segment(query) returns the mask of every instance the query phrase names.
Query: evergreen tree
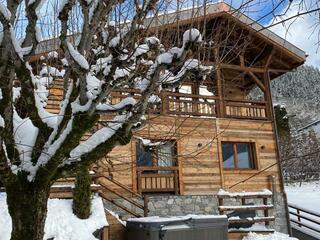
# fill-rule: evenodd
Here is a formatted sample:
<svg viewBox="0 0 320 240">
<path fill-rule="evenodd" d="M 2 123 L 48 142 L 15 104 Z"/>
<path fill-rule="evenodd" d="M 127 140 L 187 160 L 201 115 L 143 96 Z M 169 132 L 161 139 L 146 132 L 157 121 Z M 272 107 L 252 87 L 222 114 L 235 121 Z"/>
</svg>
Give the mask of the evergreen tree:
<svg viewBox="0 0 320 240">
<path fill-rule="evenodd" d="M 277 131 L 280 138 L 287 138 L 290 136 L 290 132 L 289 121 L 287 116 L 287 112 L 285 107 L 281 105 L 276 105 L 274 108 Z"/>
</svg>

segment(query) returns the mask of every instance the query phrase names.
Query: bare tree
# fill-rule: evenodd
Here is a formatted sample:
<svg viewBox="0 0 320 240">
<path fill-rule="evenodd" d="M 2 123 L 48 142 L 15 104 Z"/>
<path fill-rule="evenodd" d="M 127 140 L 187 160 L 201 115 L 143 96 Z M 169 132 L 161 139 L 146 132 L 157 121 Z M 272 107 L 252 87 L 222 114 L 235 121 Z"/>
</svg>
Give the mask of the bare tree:
<svg viewBox="0 0 320 240">
<path fill-rule="evenodd" d="M 9 212 L 13 222 L 11 240 L 31 239 L 38 240 L 43 239 L 46 214 L 50 187 L 56 179 L 74 170 L 79 163 L 93 163 L 112 150 L 116 145 L 129 143 L 131 136 L 131 130 L 143 124 L 144 113 L 152 100 L 152 95 L 160 88 L 171 88 L 193 71 L 198 74 L 210 70 L 199 64 L 198 60 L 192 58 L 192 50 L 196 50 L 201 42 L 201 33 L 196 29 L 189 29 L 183 34 L 182 47 L 178 48 L 165 49 L 159 39 L 153 36 L 146 37 L 147 27 L 143 25 L 148 14 L 152 11 L 156 11 L 157 1 L 153 0 L 145 1 L 99 1 L 79 0 L 61 1 L 59 8 L 53 8 L 54 14 L 58 16 L 58 23 L 53 32 L 59 31 L 57 42 L 61 50 L 47 54 L 46 59 L 55 59 L 39 69 L 39 65 L 32 64 L 31 59 L 36 55 L 40 40 L 39 33 L 47 31 L 38 27 L 38 17 L 44 4 L 50 4 L 50 1 L 38 0 L 15 1 L 9 0 L 4 4 L 0 3 L 0 19 L 3 30 L 1 36 L 0 75 L 0 179 L 6 188 Z M 52 81 L 52 77 L 64 78 L 65 94 L 59 114 L 50 113 L 45 110 L 48 83 Z M 112 91 L 133 87 L 139 89 L 138 97 L 127 97 L 117 104 L 110 103 L 110 95 Z M 26 23 L 26 30 L 22 40 L 17 40 L 14 27 L 17 22 L 18 10 L 25 3 Z M 107 124 L 82 143 L 80 138 L 96 124 L 102 112 L 110 118 Z M 78 16 L 77 21 L 81 26 L 81 33 L 74 33 L 74 13 Z M 123 11 L 124 7 L 131 10 Z"/>
</svg>

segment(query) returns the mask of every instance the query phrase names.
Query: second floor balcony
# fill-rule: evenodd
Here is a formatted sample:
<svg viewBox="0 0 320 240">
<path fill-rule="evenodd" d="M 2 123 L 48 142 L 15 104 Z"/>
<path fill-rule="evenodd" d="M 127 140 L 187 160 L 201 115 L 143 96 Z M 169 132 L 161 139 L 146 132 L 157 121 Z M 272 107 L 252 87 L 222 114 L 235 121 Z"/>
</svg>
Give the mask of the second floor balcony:
<svg viewBox="0 0 320 240">
<path fill-rule="evenodd" d="M 267 120 L 271 118 L 269 112 L 268 113 L 269 104 L 265 101 L 239 99 L 223 98 L 216 96 L 212 96 L 199 94 L 181 93 L 166 91 L 162 91 L 154 95 L 153 95 L 149 102 L 147 113 L 152 114 L 175 115 L 184 116 L 205 117 L 209 118 L 213 117 L 224 118 L 238 118 L 263 120 Z M 127 90 L 125 91 L 116 91 L 112 93 L 111 98 L 112 105 L 118 103 L 125 98 L 130 96 L 137 99 L 142 98 L 137 90 Z"/>
</svg>

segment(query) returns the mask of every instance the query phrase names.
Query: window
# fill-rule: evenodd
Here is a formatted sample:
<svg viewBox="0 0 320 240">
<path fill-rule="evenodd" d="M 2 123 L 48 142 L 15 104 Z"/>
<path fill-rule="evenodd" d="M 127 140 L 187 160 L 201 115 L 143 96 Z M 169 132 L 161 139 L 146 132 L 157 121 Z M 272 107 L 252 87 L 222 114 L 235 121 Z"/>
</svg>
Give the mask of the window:
<svg viewBox="0 0 320 240">
<path fill-rule="evenodd" d="M 256 168 L 255 163 L 255 148 L 253 143 L 242 143 L 226 142 L 222 142 L 222 151 L 224 167 L 226 169 L 254 169 Z"/>
<path fill-rule="evenodd" d="M 146 140 L 148 141 L 140 141 L 136 143 L 136 156 L 137 166 L 140 167 L 150 167 L 155 166 L 166 167 L 175 166 L 176 164 L 176 159 L 175 161 L 176 153 L 176 142 L 174 141 L 157 142 Z"/>
</svg>

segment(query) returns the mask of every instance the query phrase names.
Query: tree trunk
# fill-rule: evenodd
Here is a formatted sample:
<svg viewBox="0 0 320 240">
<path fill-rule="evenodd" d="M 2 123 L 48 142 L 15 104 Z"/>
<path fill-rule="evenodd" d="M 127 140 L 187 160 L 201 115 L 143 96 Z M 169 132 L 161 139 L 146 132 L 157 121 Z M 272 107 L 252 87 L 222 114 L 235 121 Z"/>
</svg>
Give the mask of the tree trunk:
<svg viewBox="0 0 320 240">
<path fill-rule="evenodd" d="M 44 235 L 44 231 L 45 221 L 47 214 L 47 202 L 49 197 L 49 193 L 50 187 L 43 186 L 39 186 L 34 183 L 30 183 L 25 180 L 25 181 L 12 184 L 6 187 L 7 197 L 7 201 L 9 213 L 12 219 L 12 225 L 11 240 L 23 240 L 27 239 L 34 240 L 43 240 Z"/>
</svg>

